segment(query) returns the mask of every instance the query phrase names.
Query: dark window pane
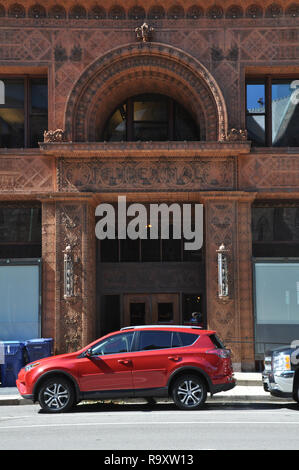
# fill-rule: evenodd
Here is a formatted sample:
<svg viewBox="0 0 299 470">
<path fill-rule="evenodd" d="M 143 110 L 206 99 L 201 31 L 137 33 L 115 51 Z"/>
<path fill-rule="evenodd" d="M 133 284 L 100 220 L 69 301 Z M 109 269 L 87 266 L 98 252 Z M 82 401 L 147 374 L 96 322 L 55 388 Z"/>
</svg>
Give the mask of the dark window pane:
<svg viewBox="0 0 299 470">
<path fill-rule="evenodd" d="M 159 302 L 157 306 L 158 308 L 158 322 L 161 323 L 168 323 L 173 321 L 173 303 L 169 302 Z"/>
<path fill-rule="evenodd" d="M 252 209 L 252 224 L 253 242 L 261 242 L 284 241 L 289 242 L 294 241 L 299 242 L 299 208 L 295 207 L 261 207 Z"/>
<path fill-rule="evenodd" d="M 135 122 L 133 127 L 134 135 L 134 141 L 163 141 L 168 140 L 168 123 L 152 122 L 148 122 Z"/>
<path fill-rule="evenodd" d="M 149 331 L 145 332 L 140 332 L 140 343 L 139 350 L 153 350 L 158 349 L 171 348 L 172 342 L 172 332 L 168 331 Z"/>
<path fill-rule="evenodd" d="M 7 107 L 14 106 L 22 108 L 24 107 L 24 79 L 8 79 L 2 78 L 1 80 L 4 84 L 4 102 L 1 102 L 0 104 Z"/>
<path fill-rule="evenodd" d="M 136 98 L 134 101 L 133 120 L 136 121 L 150 121 L 167 122 L 168 118 L 168 102 L 167 98 L 163 97 L 152 97 L 149 95 L 141 99 Z"/>
<path fill-rule="evenodd" d="M 105 239 L 100 241 L 100 257 L 102 262 L 118 262 L 118 240 Z"/>
<path fill-rule="evenodd" d="M 30 146 L 31 148 L 38 147 L 38 142 L 43 142 L 44 138 L 43 136 L 45 130 L 48 130 L 48 116 L 46 115 L 38 115 L 34 116 L 33 114 L 30 119 Z"/>
<path fill-rule="evenodd" d="M 272 82 L 272 146 L 299 146 L 299 133 L 298 129 L 299 115 L 299 105 L 294 92 L 294 88 L 291 88 L 292 81 L 278 81 Z"/>
<path fill-rule="evenodd" d="M 146 323 L 145 320 L 145 303 L 139 302 L 141 303 L 130 303 L 130 325 L 142 325 Z"/>
<path fill-rule="evenodd" d="M 101 305 L 98 306 L 96 316 L 96 337 L 102 336 L 110 332 L 115 331 L 120 329 L 120 295 L 105 295 L 101 297 Z"/>
<path fill-rule="evenodd" d="M 179 141 L 184 141 L 182 140 L 191 141 L 201 140 L 200 139 L 199 129 L 191 116 L 183 107 L 176 103 L 175 106 L 175 123 L 174 140 Z"/>
<path fill-rule="evenodd" d="M 246 126 L 248 133 L 248 140 L 252 141 L 254 145 L 259 146 L 265 146 L 265 116 L 263 115 L 248 115 L 246 118 Z"/>
<path fill-rule="evenodd" d="M 159 262 L 160 260 L 160 240 L 154 240 L 149 239 L 145 240 L 141 240 L 141 250 L 142 261 L 145 262 Z"/>
<path fill-rule="evenodd" d="M 31 112 L 41 114 L 47 114 L 48 110 L 48 94 L 47 79 L 33 79 L 30 81 L 31 85 Z"/>
<path fill-rule="evenodd" d="M 181 261 L 181 240 L 179 239 L 170 239 L 168 240 L 162 240 L 162 260 L 165 261 Z"/>
<path fill-rule="evenodd" d="M 0 242 L 7 242 L 11 243 L 18 242 L 41 242 L 41 212 L 40 208 L 20 208 L 0 207 Z"/>
<path fill-rule="evenodd" d="M 24 147 L 24 109 L 8 108 L 0 108 L 0 146 L 5 148 L 15 148 Z"/>
<path fill-rule="evenodd" d="M 196 341 L 199 336 L 195 334 L 187 333 L 179 333 L 180 338 L 183 346 L 188 346 L 192 344 Z"/>
<path fill-rule="evenodd" d="M 139 245 L 140 241 L 138 238 L 137 240 L 125 239 L 126 240 L 121 240 L 121 251 L 120 255 L 122 263 L 123 262 L 137 262 L 140 260 L 139 253 Z"/>
</svg>

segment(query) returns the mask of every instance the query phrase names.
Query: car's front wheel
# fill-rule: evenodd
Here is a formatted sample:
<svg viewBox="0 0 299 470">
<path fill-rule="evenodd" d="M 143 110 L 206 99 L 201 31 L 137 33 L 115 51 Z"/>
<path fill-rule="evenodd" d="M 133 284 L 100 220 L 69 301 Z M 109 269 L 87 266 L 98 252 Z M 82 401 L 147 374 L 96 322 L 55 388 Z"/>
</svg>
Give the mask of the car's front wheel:
<svg viewBox="0 0 299 470">
<path fill-rule="evenodd" d="M 68 380 L 61 377 L 55 376 L 45 381 L 40 388 L 38 395 L 38 400 L 42 409 L 49 413 L 54 413 L 65 412 L 69 410 L 75 403 L 75 394 L 74 389 L 72 385 Z"/>
<path fill-rule="evenodd" d="M 193 375 L 183 375 L 176 380 L 172 388 L 172 397 L 176 406 L 183 410 L 195 410 L 201 408 L 204 404 L 206 400 L 207 394 L 207 388 L 203 380 L 199 376 Z"/>
</svg>

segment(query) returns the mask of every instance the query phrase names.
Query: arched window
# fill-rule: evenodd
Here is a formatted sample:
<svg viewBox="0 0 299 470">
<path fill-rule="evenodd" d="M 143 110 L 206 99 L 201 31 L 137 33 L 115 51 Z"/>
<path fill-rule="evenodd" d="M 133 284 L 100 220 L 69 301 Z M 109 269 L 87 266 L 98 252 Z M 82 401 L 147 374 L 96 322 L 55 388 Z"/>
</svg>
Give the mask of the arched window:
<svg viewBox="0 0 299 470">
<path fill-rule="evenodd" d="M 166 96 L 157 94 L 143 94 L 128 99 L 124 102 L 112 113 L 105 126 L 103 134 L 100 139 L 106 141 L 179 141 L 193 141 L 200 140 L 200 134 L 198 126 L 187 110 L 174 100 Z"/>
</svg>

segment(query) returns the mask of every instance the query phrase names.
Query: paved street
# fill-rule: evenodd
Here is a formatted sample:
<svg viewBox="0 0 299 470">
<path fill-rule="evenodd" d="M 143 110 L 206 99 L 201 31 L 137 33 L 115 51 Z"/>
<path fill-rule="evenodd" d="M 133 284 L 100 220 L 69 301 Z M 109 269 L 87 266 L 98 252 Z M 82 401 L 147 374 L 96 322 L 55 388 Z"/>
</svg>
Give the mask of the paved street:
<svg viewBox="0 0 299 470">
<path fill-rule="evenodd" d="M 178 411 L 172 404 L 158 404 L 154 409 L 141 404 L 119 405 L 86 404 L 77 406 L 72 412 L 56 416 L 42 413 L 38 405 L 26 406 L 0 406 L 0 449 L 93 449 L 116 450 L 172 450 L 249 449 L 299 449 L 299 407 L 295 403 L 233 404 L 227 405 L 216 403 L 206 405 L 203 410 L 195 412 Z"/>
</svg>

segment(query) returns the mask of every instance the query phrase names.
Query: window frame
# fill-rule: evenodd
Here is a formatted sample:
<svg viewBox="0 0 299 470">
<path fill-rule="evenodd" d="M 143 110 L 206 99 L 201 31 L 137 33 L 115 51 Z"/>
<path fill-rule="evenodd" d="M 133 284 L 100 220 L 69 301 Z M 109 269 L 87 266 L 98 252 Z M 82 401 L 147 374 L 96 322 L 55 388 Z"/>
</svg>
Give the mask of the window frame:
<svg viewBox="0 0 299 470">
<path fill-rule="evenodd" d="M 20 109 L 24 109 L 24 144 L 23 148 L 36 148 L 31 145 L 31 141 L 30 122 L 32 116 L 44 116 L 44 113 L 32 113 L 31 88 L 31 81 L 35 79 L 43 79 L 47 81 L 47 95 L 48 99 L 47 116 L 49 122 L 49 78 L 47 74 L 8 74 L 0 74 L 0 80 L 11 79 L 24 81 L 24 108 L 14 105 L 9 106 L 0 104 L 0 109 L 5 108 Z M 18 147 L 9 147 L 12 148 L 20 148 Z"/>
<path fill-rule="evenodd" d="M 247 75 L 245 79 L 245 124 L 247 120 L 247 116 L 264 115 L 265 117 L 265 147 L 277 147 L 272 145 L 272 84 L 277 80 L 299 80 L 299 73 L 297 74 L 257 74 Z M 265 88 L 265 113 L 249 113 L 247 106 L 247 84 L 264 84 Z M 264 146 L 254 145 L 256 147 L 262 147 Z"/>
</svg>

